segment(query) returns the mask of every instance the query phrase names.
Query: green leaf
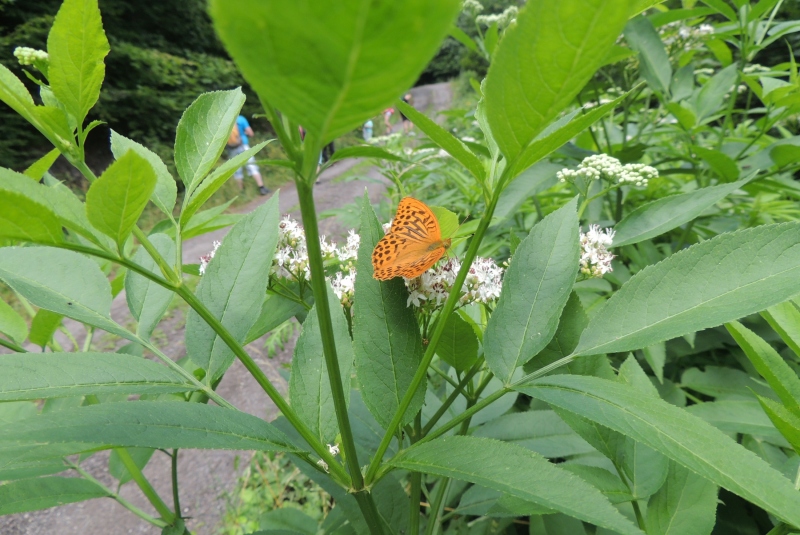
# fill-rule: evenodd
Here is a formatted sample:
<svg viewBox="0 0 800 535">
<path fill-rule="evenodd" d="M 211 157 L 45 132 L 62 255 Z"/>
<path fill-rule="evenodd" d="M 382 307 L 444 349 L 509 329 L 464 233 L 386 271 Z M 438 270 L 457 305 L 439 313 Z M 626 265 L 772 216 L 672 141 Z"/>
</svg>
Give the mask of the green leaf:
<svg viewBox="0 0 800 535">
<path fill-rule="evenodd" d="M 65 0 L 58 11 L 48 36 L 47 45 L 49 57 L 48 77 L 52 91 L 58 99 L 80 124 L 98 99 L 105 72 L 104 58 L 110 51 L 109 43 L 104 33 L 97 0 Z"/>
<path fill-rule="evenodd" d="M 630 491 L 633 497 L 638 500 L 645 499 L 654 494 L 663 484 L 667 477 L 669 461 L 664 455 L 641 443 L 628 438 L 621 449 L 617 454 L 622 470 L 629 482 Z"/>
<path fill-rule="evenodd" d="M 286 298 L 278 294 L 272 294 L 267 296 L 262 306 L 261 311 L 256 321 L 248 333 L 243 344 L 247 345 L 291 318 L 306 312 L 306 307 L 295 301 Z"/>
<path fill-rule="evenodd" d="M 240 220 L 223 240 L 214 257 L 208 265 L 195 294 L 238 342 L 243 342 L 257 318 L 266 294 L 268 275 L 278 240 L 279 210 L 277 192 L 269 201 Z M 209 384 L 221 376 L 234 360 L 233 351 L 193 309 L 188 315 L 186 329 L 186 343 L 187 353 L 194 363 L 207 370 L 205 381 Z"/>
<path fill-rule="evenodd" d="M 792 524 L 800 524 L 800 496 L 789 481 L 756 455 L 740 446 L 720 431 L 687 412 L 660 399 L 642 395 L 640 391 L 629 386 L 593 377 L 569 375 L 557 375 L 539 379 L 517 389 L 523 393 L 584 417 L 623 434 L 654 449 L 699 475 L 727 489 Z"/>
<path fill-rule="evenodd" d="M 723 0 L 703 0 L 701 1 L 710 7 L 727 18 L 732 22 L 737 22 L 737 16 L 733 9 L 727 5 L 727 3 Z"/>
<path fill-rule="evenodd" d="M 771 149 L 769 153 L 771 159 L 779 168 L 794 164 L 800 160 L 800 146 L 788 144 L 778 145 Z"/>
<path fill-rule="evenodd" d="M 0 278 L 18 293 L 30 301 L 34 305 L 97 327 L 136 342 L 133 336 L 110 319 L 111 291 L 109 281 L 94 261 L 80 254 L 64 250 L 42 247 L 5 247 L 0 258 Z"/>
<path fill-rule="evenodd" d="M 667 479 L 663 486 L 647 503 L 647 535 L 710 535 L 714 527 L 717 507 L 717 487 L 713 483 L 671 461 Z"/>
<path fill-rule="evenodd" d="M 568 299 L 578 270 L 580 250 L 577 213 L 576 208 L 577 198 L 536 224 L 517 250 L 504 276 L 501 295 L 497 306 L 489 320 L 484 337 L 484 348 L 487 364 L 498 378 L 508 383 L 517 368 L 532 358 L 548 344 L 556 332 L 560 315 Z"/>
<path fill-rule="evenodd" d="M 441 359 L 460 372 L 466 372 L 476 363 L 479 346 L 478 340 L 471 326 L 457 314 L 451 314 L 446 321 L 442 336 L 436 347 L 436 352 Z"/>
<path fill-rule="evenodd" d="M 12 340 L 20 344 L 24 342 L 28 335 L 28 327 L 24 319 L 9 305 L 4 301 L 0 300 L 0 332 L 6 335 Z"/>
<path fill-rule="evenodd" d="M 384 233 L 365 193 L 361 210 L 360 245 L 358 254 L 355 293 L 359 296 L 354 305 L 353 332 L 356 370 L 363 400 L 377 421 L 385 428 L 390 422 L 409 386 L 421 359 L 423 351 L 422 339 L 414 313 L 407 303 L 408 293 L 401 277 L 383 282 L 374 279 L 371 258 L 372 250 Z M 408 408 L 401 423 L 408 423 L 420 409 L 423 403 L 426 389 L 424 381 Z"/>
<path fill-rule="evenodd" d="M 292 363 L 292 371 L 289 382 L 289 394 L 292 407 L 322 443 L 332 443 L 339 432 L 339 428 L 334 406 L 330 383 L 330 377 L 323 354 L 322 338 L 315 306 L 309 313 L 303 325 L 303 329 L 296 343 Z M 354 357 L 353 348 L 345 313 L 338 298 L 327 283 L 329 310 L 332 321 L 341 381 L 345 392 L 345 403 L 349 406 L 350 394 L 350 381 Z"/>
<path fill-rule="evenodd" d="M 232 90 L 212 92 L 203 94 L 194 101 L 183 114 L 177 127 L 175 145 L 175 162 L 178 173 L 186 187 L 186 196 L 191 196 L 194 190 L 217 162 L 225 147 L 233 127 L 246 98 L 240 88 Z"/>
<path fill-rule="evenodd" d="M 758 396 L 758 400 L 764 411 L 775 426 L 792 446 L 796 452 L 800 452 L 800 418 L 778 403 L 770 399 Z"/>
<path fill-rule="evenodd" d="M 642 15 L 630 20 L 626 25 L 624 33 L 626 41 L 638 54 L 640 73 L 652 90 L 668 96 L 672 73 L 670 61 L 663 42 L 650 21 Z"/>
<path fill-rule="evenodd" d="M 33 201 L 23 195 L 10 191 L 0 190 L 0 232 L 0 238 L 46 244 L 57 244 L 63 241 L 63 235 L 60 223 L 54 214 L 41 204 Z"/>
<path fill-rule="evenodd" d="M 632 350 L 727 322 L 764 309 L 800 292 L 800 248 L 797 237 L 800 233 L 800 222 L 774 225 L 766 225 L 724 234 L 674 254 L 658 264 L 648 266 L 628 280 L 617 293 L 597 309 L 575 350 L 574 355 L 585 355 Z"/>
<path fill-rule="evenodd" d="M 109 242 L 105 236 L 98 237 L 93 234 L 91 224 L 87 218 L 85 206 L 66 186 L 59 184 L 52 186 L 46 186 L 35 182 L 26 176 L 4 168 L 0 168 L 0 190 L 18 193 L 27 197 L 30 201 L 43 205 L 59 219 L 61 225 L 102 246 Z"/>
<path fill-rule="evenodd" d="M 90 499 L 109 496 L 108 491 L 91 481 L 78 478 L 54 477 L 46 477 L 44 478 L 26 479 L 5 484 L 0 486 L 0 515 L 5 515 L 45 509 L 65 504 L 78 502 Z"/>
<path fill-rule="evenodd" d="M 580 461 L 561 463 L 560 467 L 567 470 L 580 477 L 600 490 L 614 504 L 632 501 L 633 497 L 630 492 L 626 484 L 621 480 L 619 476 L 603 468 L 579 464 Z"/>
<path fill-rule="evenodd" d="M 45 309 L 38 310 L 31 323 L 31 327 L 29 337 L 30 342 L 35 344 L 41 347 L 45 347 L 50 341 L 55 332 L 61 324 L 64 315 L 55 313 Z"/>
<path fill-rule="evenodd" d="M 538 162 L 582 132 L 616 108 L 631 92 L 628 92 L 609 102 L 581 114 L 564 125 L 550 132 L 546 129 L 538 136 L 524 149 L 515 163 L 510 176 L 515 177 L 532 165 Z"/>
<path fill-rule="evenodd" d="M 516 215 L 523 203 L 539 193 L 548 189 L 556 184 L 557 180 L 556 173 L 563 168 L 563 165 L 543 161 L 532 165 L 517 176 L 503 190 L 498 200 L 493 217 L 501 221 Z M 514 238 L 518 243 L 521 239 L 514 234 Z"/>
<path fill-rule="evenodd" d="M 136 332 L 138 336 L 146 340 L 150 339 L 151 334 L 162 318 L 173 297 L 172 291 L 135 272 L 131 271 L 125 277 L 125 293 L 129 309 L 138 323 Z M 176 252 L 175 241 L 163 234 L 156 234 L 149 236 L 150 242 L 161 255 L 168 260 L 175 258 Z M 134 256 L 133 261 L 140 266 L 153 273 L 160 274 L 159 268 L 144 247 L 140 247 Z"/>
<path fill-rule="evenodd" d="M 440 232 L 443 239 L 451 238 L 455 235 L 459 228 L 459 219 L 457 215 L 451 211 L 443 207 L 437 206 L 428 206 L 434 214 L 440 227 Z"/>
<path fill-rule="evenodd" d="M 37 353 L 6 355 L 2 360 L 3 374 L 0 380 L 0 401 L 32 400 L 59 397 L 71 397 L 92 394 L 143 394 L 190 391 L 195 389 L 178 374 L 165 366 L 137 357 L 112 353 L 93 353 Z"/>
<path fill-rule="evenodd" d="M 536 137 L 575 97 L 605 59 L 628 18 L 628 2 L 616 0 L 563 0 L 555 4 L 545 0 L 533 0 L 521 9 L 516 23 L 506 30 L 494 56 L 484 84 L 487 116 L 493 136 L 505 156 L 512 162 Z"/>
<path fill-rule="evenodd" d="M 632 17 L 650 8 L 663 2 L 665 0 L 634 0 L 634 1 L 631 7 L 630 16 Z"/>
<path fill-rule="evenodd" d="M 563 421 L 554 411 L 546 410 L 531 410 L 529 411 L 506 414 L 487 422 L 474 431 L 473 436 L 492 438 L 506 442 L 510 442 L 531 450 L 547 458 L 564 458 L 593 452 L 594 448 L 584 440 Z"/>
<path fill-rule="evenodd" d="M 51 167 L 55 161 L 61 154 L 58 149 L 53 149 L 28 167 L 24 172 L 25 176 L 29 177 L 35 181 L 40 181 L 44 175 Z"/>
<path fill-rule="evenodd" d="M 171 216 L 177 198 L 177 186 L 175 180 L 160 157 L 142 145 L 111 130 L 111 149 L 114 156 L 118 161 L 128 150 L 134 151 L 141 157 L 148 161 L 155 173 L 156 183 L 151 199 L 166 215 Z"/>
<path fill-rule="evenodd" d="M 641 205 L 627 215 L 615 226 L 614 247 L 619 247 L 636 243 L 655 237 L 669 231 L 702 215 L 706 210 L 731 193 L 745 185 L 749 178 L 738 182 L 702 188 L 692 192 L 665 197 L 652 202 Z"/>
<path fill-rule="evenodd" d="M 713 366 L 706 365 L 702 372 L 697 368 L 691 368 L 684 370 L 680 382 L 682 387 L 690 389 L 711 397 L 722 398 L 752 399 L 753 393 L 765 395 L 770 395 L 771 391 L 767 386 L 745 372 L 731 367 Z"/>
<path fill-rule="evenodd" d="M 244 0 L 233 4 L 223 0 L 213 0 L 209 6 L 217 32 L 245 78 L 261 97 L 324 144 L 357 127 L 390 105 L 414 83 L 447 34 L 460 7 L 458 0 L 409 0 L 403 3 L 344 0 L 334 5 L 316 2 L 263 2 L 259 0 Z"/>
<path fill-rule="evenodd" d="M 743 400 L 726 399 L 721 401 L 698 403 L 685 408 L 688 412 L 702 419 L 721 430 L 730 433 L 737 433 L 754 435 L 763 438 L 771 443 L 777 443 L 782 446 L 786 445 L 782 437 L 772 424 L 756 401 L 751 399 Z"/>
<path fill-rule="evenodd" d="M 761 314 L 786 344 L 794 351 L 796 355 L 800 356 L 800 309 L 791 301 L 785 301 L 762 312 Z"/>
<path fill-rule="evenodd" d="M 715 173 L 726 182 L 734 181 L 738 179 L 740 174 L 739 168 L 734 160 L 720 151 L 692 145 L 691 150 L 706 162 Z"/>
<path fill-rule="evenodd" d="M 730 91 L 738 78 L 737 65 L 733 64 L 719 71 L 705 83 L 698 93 L 694 101 L 694 106 L 696 111 L 698 121 L 702 121 L 716 112 L 724 105 L 726 99 L 724 97 L 727 92 Z"/>
<path fill-rule="evenodd" d="M 246 165 L 249 159 L 253 157 L 273 140 L 268 140 L 248 149 L 228 160 L 213 171 L 197 187 L 189 199 L 181 213 L 180 221 L 184 226 L 196 212 L 233 174 L 237 169 Z"/>
<path fill-rule="evenodd" d="M 756 334 L 737 322 L 731 322 L 725 325 L 728 331 L 743 350 L 758 372 L 778 395 L 783 404 L 796 415 L 800 418 L 800 379 L 795 372 L 784 360 L 772 346 Z"/>
<path fill-rule="evenodd" d="M 86 196 L 86 209 L 88 217 L 94 227 L 114 240 L 119 248 L 121 249 L 135 226 L 156 185 L 156 177 L 152 166 L 136 152 L 129 151 L 113 163 L 106 170 L 91 186 Z"/>
<path fill-rule="evenodd" d="M 0 427 L 0 445 L 35 443 L 41 441 L 52 443 L 67 443 L 90 439 L 93 444 L 110 447 L 186 448 L 273 451 L 297 451 L 281 431 L 259 418 L 240 411 L 198 403 L 151 401 L 105 403 L 68 409 L 40 415 Z"/>
<path fill-rule="evenodd" d="M 404 114 L 437 145 L 446 151 L 470 172 L 481 184 L 485 179 L 486 171 L 482 162 L 464 143 L 425 115 L 404 102 L 400 100 L 397 104 L 400 111 Z"/>
<path fill-rule="evenodd" d="M 660 383 L 664 383 L 663 371 L 666 360 L 666 345 L 662 342 L 643 348 L 643 355 L 648 364 L 658 379 Z"/>
<path fill-rule="evenodd" d="M 489 439 L 465 436 L 453 436 L 439 439 L 406 449 L 390 461 L 390 465 L 407 470 L 415 471 L 472 482 L 561 512 L 587 522 L 612 529 L 624 534 L 642 534 L 639 530 L 616 510 L 598 490 L 572 474 L 550 463 L 540 456 L 519 446 Z"/>
<path fill-rule="evenodd" d="M 390 161 L 403 161 L 407 160 L 401 155 L 395 154 L 377 146 L 367 145 L 360 146 L 346 147 L 336 150 L 329 160 L 329 163 L 349 158 L 372 158 Z"/>
</svg>

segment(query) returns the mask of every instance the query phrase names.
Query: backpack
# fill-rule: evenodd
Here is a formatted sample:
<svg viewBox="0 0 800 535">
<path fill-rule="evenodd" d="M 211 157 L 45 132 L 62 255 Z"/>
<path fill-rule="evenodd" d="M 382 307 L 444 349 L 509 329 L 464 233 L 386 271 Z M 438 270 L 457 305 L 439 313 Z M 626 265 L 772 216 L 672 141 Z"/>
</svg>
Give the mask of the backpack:
<svg viewBox="0 0 800 535">
<path fill-rule="evenodd" d="M 233 148 L 240 146 L 242 143 L 241 134 L 238 125 L 234 124 L 231 132 L 227 142 L 227 146 Z"/>
</svg>

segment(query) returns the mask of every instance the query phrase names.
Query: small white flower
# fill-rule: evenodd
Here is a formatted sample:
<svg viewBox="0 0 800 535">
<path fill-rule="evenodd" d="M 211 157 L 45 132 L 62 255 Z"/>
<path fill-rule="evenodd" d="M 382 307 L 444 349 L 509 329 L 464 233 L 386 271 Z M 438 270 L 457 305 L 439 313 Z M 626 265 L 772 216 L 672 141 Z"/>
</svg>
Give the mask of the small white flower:
<svg viewBox="0 0 800 535">
<path fill-rule="evenodd" d="M 464 0 L 462 6 L 462 10 L 469 14 L 474 16 L 483 11 L 484 7 L 481 3 L 476 0 Z"/>
<path fill-rule="evenodd" d="M 598 180 L 602 178 L 614 184 L 628 184 L 640 187 L 646 187 L 649 180 L 658 177 L 658 172 L 655 168 L 642 164 L 628 164 L 624 165 L 617 159 L 605 154 L 596 154 L 583 159 L 577 170 L 563 169 L 556 174 L 560 182 L 571 182 L 580 177 L 586 180 Z"/>
<path fill-rule="evenodd" d="M 321 459 L 317 461 L 317 463 L 320 467 L 321 466 L 326 473 L 329 472 L 329 467 L 327 463 L 323 460 Z"/>
<path fill-rule="evenodd" d="M 580 271 L 583 275 L 598 278 L 612 271 L 611 263 L 614 257 L 606 248 L 613 243 L 614 229 L 602 229 L 597 225 L 590 225 L 589 230 L 585 233 L 580 234 L 581 255 L 580 258 Z"/>
<path fill-rule="evenodd" d="M 27 47 L 16 47 L 13 53 L 20 65 L 32 65 L 37 61 L 42 61 L 46 62 L 49 61 L 49 56 L 47 52 Z"/>
<path fill-rule="evenodd" d="M 335 456 L 339 454 L 340 450 L 339 449 L 339 445 L 337 444 L 327 444 L 327 446 L 331 455 Z"/>
<path fill-rule="evenodd" d="M 215 240 L 213 243 L 213 249 L 207 254 L 200 257 L 200 261 L 199 272 L 203 276 L 209 263 L 214 257 L 216 252 L 221 245 L 220 241 Z"/>
<path fill-rule="evenodd" d="M 444 263 L 425 272 L 421 276 L 414 279 L 405 279 L 406 286 L 409 291 L 407 306 L 423 307 L 427 305 L 437 307 L 442 306 L 449 294 L 461 265 L 459 259 L 450 259 Z M 462 306 L 471 303 L 490 304 L 499 298 L 502 286 L 502 277 L 504 270 L 498 266 L 491 258 L 475 258 L 462 286 L 459 302 Z"/>
<path fill-rule="evenodd" d="M 341 272 L 337 272 L 334 278 L 329 278 L 332 289 L 342 305 L 346 307 L 351 307 L 353 303 L 355 278 L 356 272 L 354 266 L 346 275 Z"/>
</svg>

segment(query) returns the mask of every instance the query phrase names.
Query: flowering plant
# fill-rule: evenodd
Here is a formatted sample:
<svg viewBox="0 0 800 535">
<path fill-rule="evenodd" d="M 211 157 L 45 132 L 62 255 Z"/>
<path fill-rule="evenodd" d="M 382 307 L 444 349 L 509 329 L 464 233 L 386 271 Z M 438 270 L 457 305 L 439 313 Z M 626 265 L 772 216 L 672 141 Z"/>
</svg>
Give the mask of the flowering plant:
<svg viewBox="0 0 800 535">
<path fill-rule="evenodd" d="M 743 145 L 735 124 L 735 85 L 741 80 L 766 106 L 764 126 L 781 124 L 797 110 L 798 80 L 793 69 L 784 84 L 754 78 L 731 60 L 698 89 L 692 68 L 673 69 L 654 24 L 715 13 L 714 36 L 730 41 L 748 62 L 786 27 L 772 26 L 777 3 L 715 2 L 650 18 L 640 14 L 654 2 L 530 0 L 517 12 L 478 21 L 476 1 L 464 6 L 480 26 L 480 44 L 458 33 L 459 40 L 491 61 L 485 80 L 474 87 L 481 101 L 467 113 L 470 135 L 458 137 L 418 110 L 395 103 L 428 139 L 413 147 L 391 138 L 338 154 L 392 161 L 393 194 L 427 194 L 416 178 L 424 174 L 435 194 L 466 204 L 450 256 L 414 280 L 375 280 L 370 255 L 386 231 L 366 196 L 359 205 L 360 223 L 341 246 L 320 235 L 314 193 L 322 147 L 381 111 L 413 83 L 452 26 L 462 4 L 457 0 L 410 0 L 403 2 L 282 2 L 211 0 L 210 12 L 221 40 L 258 96 L 287 159 L 270 162 L 293 171 L 302 221 L 280 217 L 277 195 L 239 220 L 201 261 L 202 276 L 183 262 L 183 241 L 206 216 L 199 209 L 229 177 L 267 144 L 259 144 L 216 166 L 245 99 L 240 89 L 202 94 L 185 112 L 176 130 L 175 167 L 185 190 L 178 209 L 176 184 L 164 162 L 145 147 L 112 131 L 113 162 L 98 178 L 85 162 L 87 115 L 99 98 L 108 46 L 96 0 L 65 0 L 52 26 L 46 54 L 18 52 L 40 84 L 40 104 L 8 69 L 0 66 L 0 98 L 52 142 L 55 151 L 22 173 L 0 168 L 0 278 L 36 316 L 30 327 L 10 305 L 0 307 L 0 396 L 0 514 L 24 512 L 91 498 L 112 499 L 167 535 L 188 534 L 193 527 L 180 506 L 178 450 L 198 448 L 283 452 L 334 498 L 335 506 L 319 528 L 302 516 L 292 525 L 310 533 L 407 534 L 514 529 L 513 519 L 523 517 L 533 533 L 709 534 L 715 525 L 719 492 L 726 501 L 751 507 L 775 535 L 800 528 L 798 482 L 800 307 L 800 222 L 740 222 L 729 198 L 756 186 L 780 202 L 797 193 L 788 174 L 798 169 L 796 145 L 759 135 Z M 286 389 L 280 389 L 244 346 L 290 318 L 302 321 Z M 216 387 L 236 359 L 249 372 L 281 415 L 271 423 L 237 409 Z M 189 307 L 185 330 L 186 359 L 172 360 L 153 333 L 175 295 Z M 86 470 L 85 456 L 112 449 L 115 479 L 135 484 L 150 504 L 145 511 Z M 85 202 L 43 172 L 56 154 L 62 154 L 89 182 Z M 156 451 L 168 455 L 173 495 L 166 502 L 142 469 Z M 621 68 L 626 85 L 584 107 L 597 69 Z M 85 343 L 65 352 L 53 334 L 65 316 L 86 325 Z M 95 330 L 130 342 L 117 353 L 90 351 Z M 164 222 L 148 235 L 136 223 L 149 201 L 164 213 Z M 112 298 L 123 290 L 133 320 L 123 325 L 110 316 Z M 639 145 L 666 131 L 679 140 L 656 149 Z M 669 177 L 680 177 L 680 194 L 659 196 Z M 39 401 L 66 397 L 77 401 L 61 411 Z M 702 364 L 675 376 L 680 360 Z M 738 364 L 718 372 L 723 353 Z M 636 122 L 626 110 L 642 103 Z M 779 351 L 739 319 L 773 340 Z M 614 46 L 621 32 L 630 48 Z M 616 66 L 635 54 L 636 65 Z"/>
</svg>

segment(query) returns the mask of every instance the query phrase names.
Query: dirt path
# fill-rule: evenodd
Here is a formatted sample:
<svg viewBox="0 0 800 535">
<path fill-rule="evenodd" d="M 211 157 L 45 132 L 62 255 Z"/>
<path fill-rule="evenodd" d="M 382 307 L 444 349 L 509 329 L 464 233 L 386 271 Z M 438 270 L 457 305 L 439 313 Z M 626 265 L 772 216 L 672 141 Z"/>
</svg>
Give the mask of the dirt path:
<svg viewBox="0 0 800 535">
<path fill-rule="evenodd" d="M 233 490 L 240 470 L 247 466 L 251 452 L 211 450 L 182 450 L 179 458 L 180 496 L 183 515 L 192 518 L 186 523 L 196 535 L 214 535 L 225 509 L 225 494 Z M 125 534 L 158 535 L 160 530 L 136 517 L 111 499 L 97 499 L 36 512 L 0 517 L 0 535 L 121 535 Z M 323 173 L 314 191 L 318 212 L 342 207 L 362 197 L 366 188 L 372 202 L 378 202 L 385 189 L 385 180 L 373 167 L 359 174 L 368 180 L 336 181 L 338 177 L 358 164 L 360 160 L 348 160 L 337 163 Z M 226 399 L 243 411 L 272 421 L 277 415 L 276 408 L 241 364 L 237 360 L 224 377 L 217 390 Z M 277 371 L 280 365 L 291 360 L 293 342 L 270 360 L 263 346 L 263 340 L 257 340 L 245 348 L 278 388 L 285 392 L 286 384 Z M 452 93 L 448 82 L 413 88 L 415 107 L 430 114 L 445 109 L 451 101 Z M 183 314 L 177 310 L 159 326 L 168 337 L 161 348 L 169 356 L 176 359 L 185 356 Z M 168 457 L 157 451 L 143 472 L 166 501 L 172 495 Z M 211 250 L 213 241 L 223 239 L 227 228 L 185 241 L 183 248 L 184 263 L 196 263 L 199 257 Z M 107 472 L 108 451 L 93 456 L 82 465 L 107 486 L 114 487 L 116 482 Z M 293 184 L 288 184 L 280 189 L 279 202 L 282 213 L 289 213 L 299 220 L 298 197 Z M 121 489 L 121 496 L 149 513 L 154 514 L 152 508 L 135 485 L 130 482 Z M 335 217 L 320 221 L 320 232 L 340 240 L 348 232 Z M 122 294 L 112 303 L 112 317 L 124 325 L 130 317 L 125 299 Z M 238 210 L 244 213 L 250 212 L 271 197 L 266 196 L 255 199 Z M 74 333 L 83 330 L 77 323 L 70 327 Z"/>
</svg>

